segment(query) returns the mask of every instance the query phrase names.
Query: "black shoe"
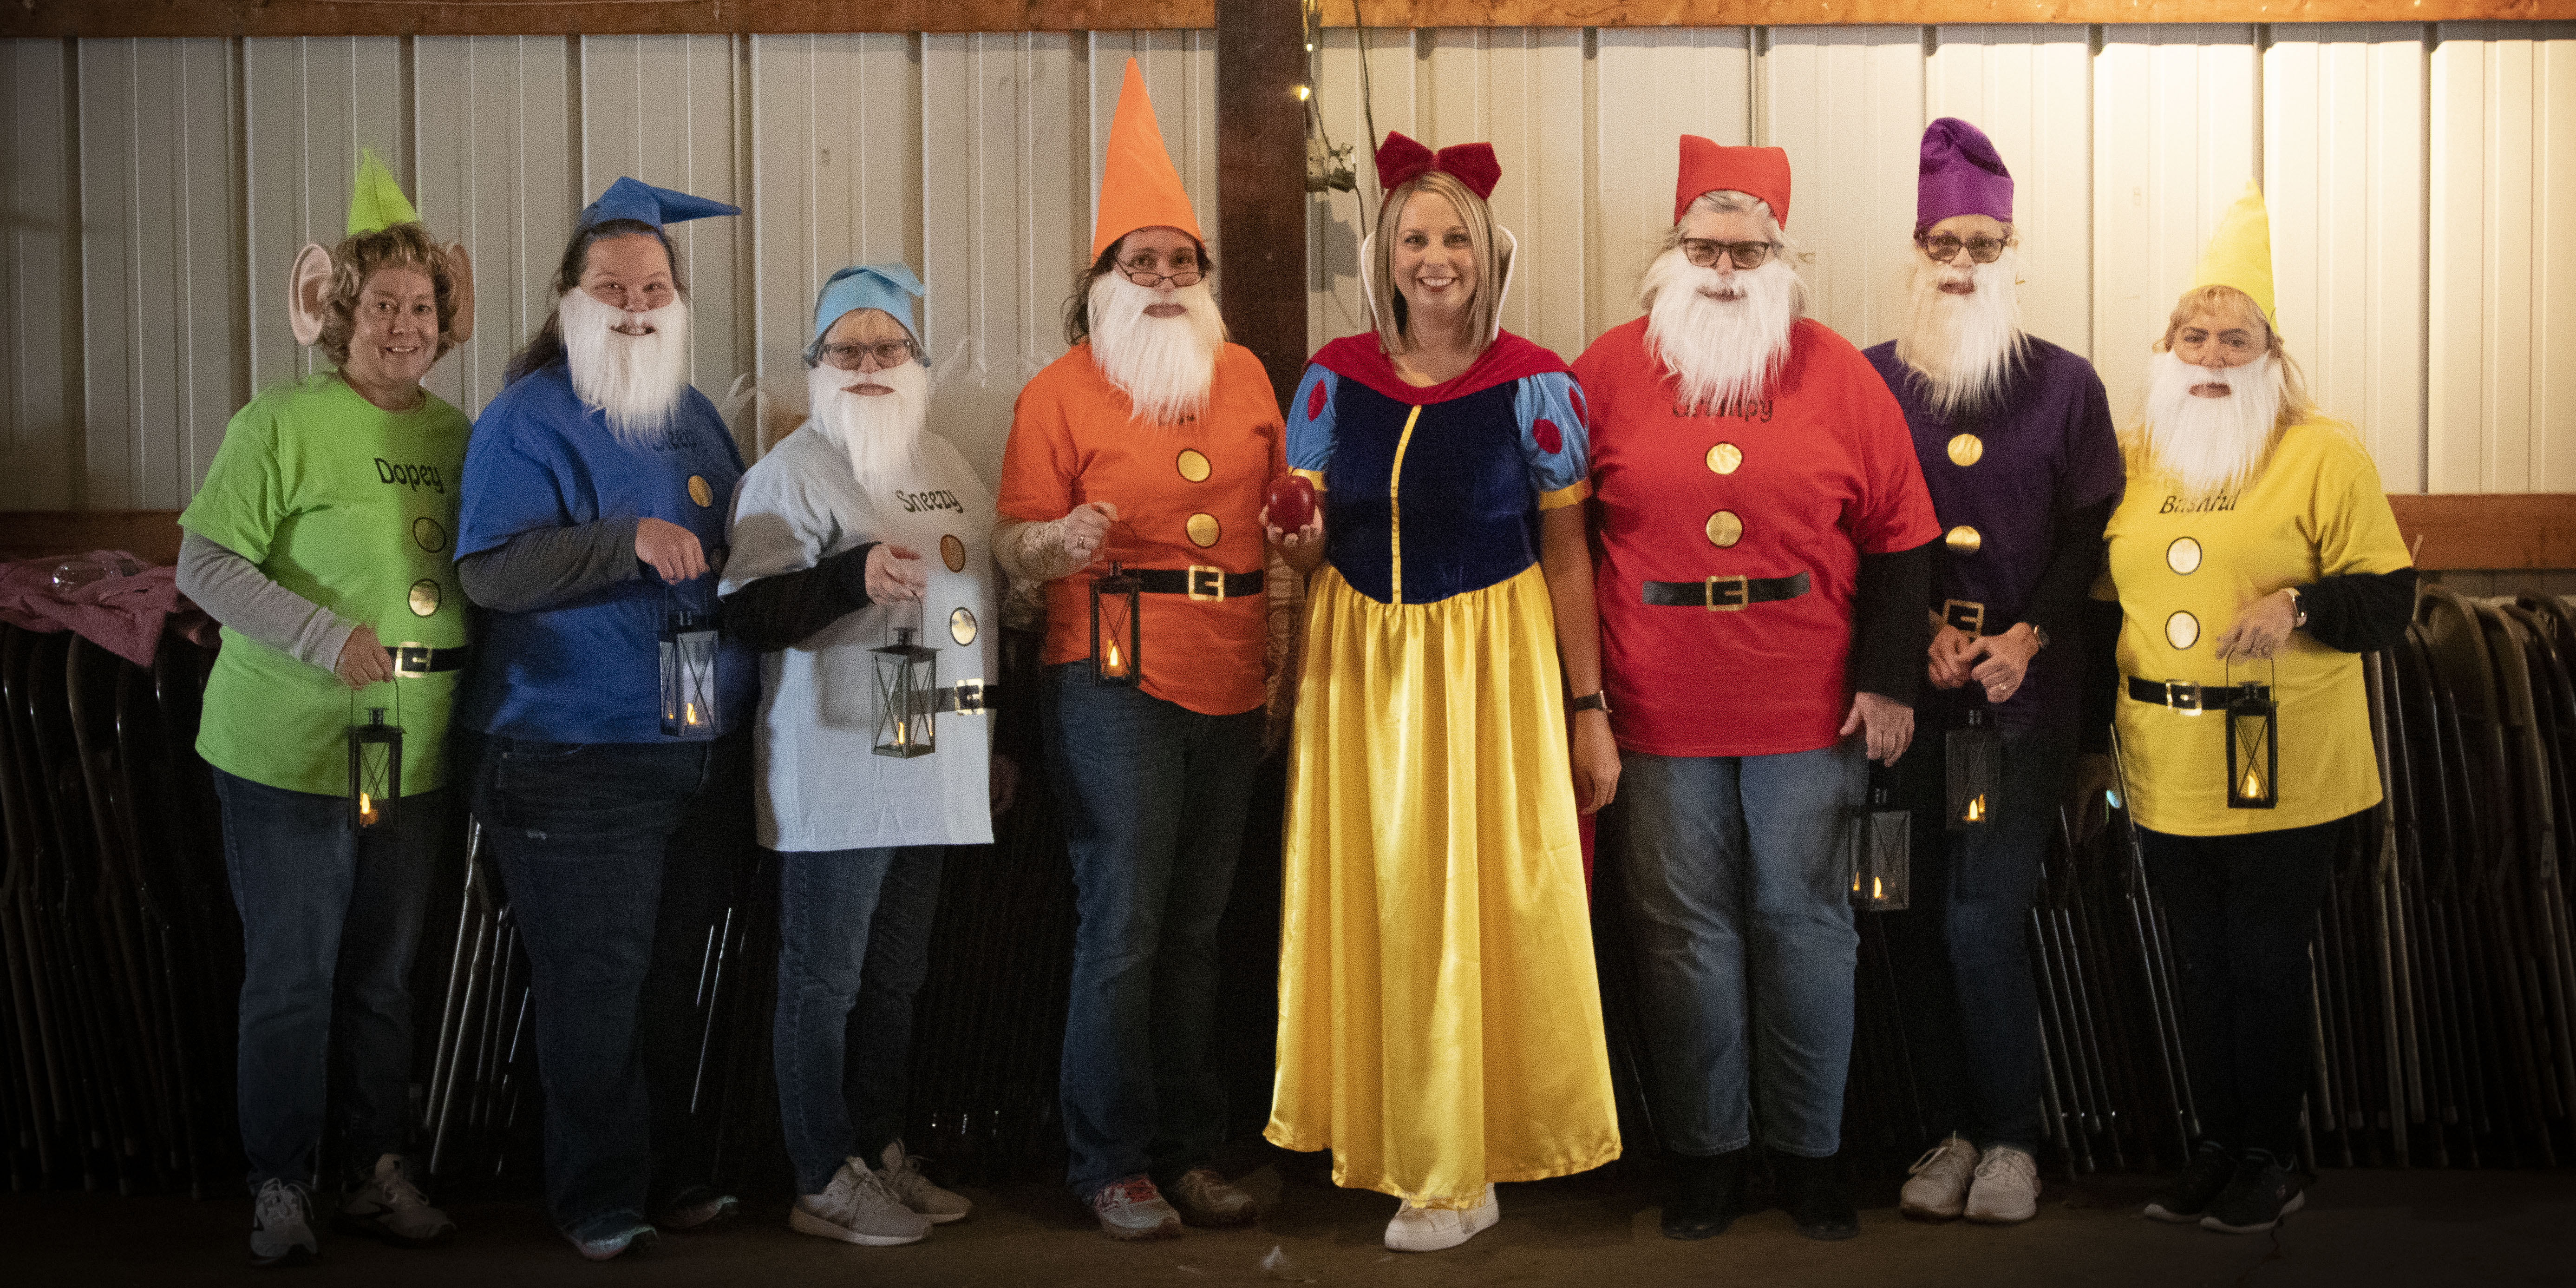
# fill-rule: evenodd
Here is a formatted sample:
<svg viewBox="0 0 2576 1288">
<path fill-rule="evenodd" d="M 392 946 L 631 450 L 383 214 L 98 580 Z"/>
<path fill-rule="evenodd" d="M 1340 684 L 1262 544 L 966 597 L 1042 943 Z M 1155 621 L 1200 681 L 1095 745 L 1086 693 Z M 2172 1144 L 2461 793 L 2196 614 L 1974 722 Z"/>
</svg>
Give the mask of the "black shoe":
<svg viewBox="0 0 2576 1288">
<path fill-rule="evenodd" d="M 1699 1240 L 1722 1234 L 1743 1211 L 1741 1193 L 1744 1165 L 1750 1150 L 1742 1148 L 1712 1156 L 1672 1155 L 1673 1182 L 1664 1199 L 1661 1231 L 1665 1237 L 1678 1240 Z"/>
<path fill-rule="evenodd" d="M 1771 1157 L 1783 1205 L 1801 1233 L 1812 1239 L 1835 1241 L 1851 1239 L 1859 1234 L 1857 1215 L 1838 1155 L 1814 1160 L 1773 1151 Z"/>
<path fill-rule="evenodd" d="M 2205 1140 L 2200 1142 L 2180 1175 L 2153 1196 L 2145 1207 L 2143 1215 L 2154 1220 L 2185 1224 L 2197 1222 L 2207 1213 L 2211 1204 L 2228 1185 L 2236 1170 L 2236 1161 L 2232 1152 L 2218 1142 Z"/>
<path fill-rule="evenodd" d="M 2298 1174 L 2283 1160 L 2262 1149 L 2249 1149 L 2238 1163 L 2225 1189 L 2209 1204 L 2208 1211 L 2198 1223 L 2205 1229 L 2230 1234 L 2256 1233 L 2274 1228 L 2284 1216 L 2304 1206 L 2304 1189 Z"/>
</svg>

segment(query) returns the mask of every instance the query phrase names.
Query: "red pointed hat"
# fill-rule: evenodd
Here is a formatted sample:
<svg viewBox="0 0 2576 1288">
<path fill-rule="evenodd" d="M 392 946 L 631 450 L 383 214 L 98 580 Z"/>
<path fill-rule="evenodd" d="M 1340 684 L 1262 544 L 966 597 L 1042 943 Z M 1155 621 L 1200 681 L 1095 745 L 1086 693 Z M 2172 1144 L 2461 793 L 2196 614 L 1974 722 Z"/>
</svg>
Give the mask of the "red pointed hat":
<svg viewBox="0 0 2576 1288">
<path fill-rule="evenodd" d="M 1489 200 L 1500 176 L 1499 160 L 1490 144 L 1481 142 L 1453 145 L 1435 153 L 1426 146 L 1398 132 L 1390 131 L 1376 153 L 1376 170 L 1383 189 L 1389 191 L 1428 171 L 1437 170 L 1455 177 L 1481 200 Z"/>
<path fill-rule="evenodd" d="M 1776 147 L 1727 147 L 1703 137 L 1685 134 L 1680 139 L 1674 222 L 1678 223 L 1691 203 L 1704 193 L 1721 190 L 1741 191 L 1767 202 L 1776 221 L 1786 229 L 1791 193 L 1791 172 L 1786 150 Z"/>
</svg>

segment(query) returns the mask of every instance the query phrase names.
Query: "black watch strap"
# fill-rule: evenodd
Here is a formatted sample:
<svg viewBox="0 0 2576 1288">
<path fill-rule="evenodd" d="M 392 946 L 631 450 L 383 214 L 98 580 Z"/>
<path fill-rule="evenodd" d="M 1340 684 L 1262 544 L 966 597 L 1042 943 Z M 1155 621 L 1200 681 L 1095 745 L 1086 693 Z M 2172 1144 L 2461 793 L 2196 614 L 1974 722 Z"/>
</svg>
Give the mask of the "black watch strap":
<svg viewBox="0 0 2576 1288">
<path fill-rule="evenodd" d="M 1568 713 L 1580 712 L 1587 710 L 1600 710 L 1606 715 L 1610 710 L 1604 692 L 1596 690 L 1595 692 L 1570 699 L 1567 705 Z"/>
</svg>

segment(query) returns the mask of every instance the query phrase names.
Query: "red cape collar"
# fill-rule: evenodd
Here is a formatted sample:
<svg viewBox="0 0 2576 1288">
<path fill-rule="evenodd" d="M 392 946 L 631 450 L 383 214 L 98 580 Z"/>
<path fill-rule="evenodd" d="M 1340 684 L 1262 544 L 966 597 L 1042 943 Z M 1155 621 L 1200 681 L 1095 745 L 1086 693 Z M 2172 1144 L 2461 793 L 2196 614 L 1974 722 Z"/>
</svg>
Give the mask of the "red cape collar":
<svg viewBox="0 0 2576 1288">
<path fill-rule="evenodd" d="M 1451 400 L 1530 376 L 1569 370 L 1553 352 L 1511 332 L 1501 331 L 1474 364 L 1459 376 L 1436 386 L 1416 387 L 1403 380 L 1381 349 L 1375 331 L 1332 340 L 1314 355 L 1311 361 L 1345 378 L 1355 380 L 1377 392 L 1405 405 L 1428 405 Z"/>
</svg>

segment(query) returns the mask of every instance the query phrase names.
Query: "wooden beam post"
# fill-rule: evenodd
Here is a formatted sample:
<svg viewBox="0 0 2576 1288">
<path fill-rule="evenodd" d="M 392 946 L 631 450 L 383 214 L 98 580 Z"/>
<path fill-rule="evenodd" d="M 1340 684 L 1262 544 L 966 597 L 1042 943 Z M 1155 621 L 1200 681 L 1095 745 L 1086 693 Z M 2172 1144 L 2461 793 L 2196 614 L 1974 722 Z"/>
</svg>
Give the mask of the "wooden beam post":
<svg viewBox="0 0 2576 1288">
<path fill-rule="evenodd" d="M 1285 0 L 1217 0 L 1219 215 L 1215 257 L 1223 314 L 1233 338 L 1261 358 L 1283 408 L 1292 396 L 1307 356 L 1306 227 L 1304 109 L 1294 90 L 1304 82 L 1306 68 L 1300 7 Z"/>
</svg>

